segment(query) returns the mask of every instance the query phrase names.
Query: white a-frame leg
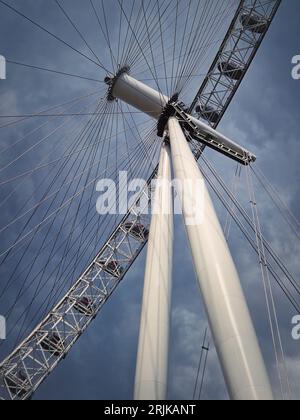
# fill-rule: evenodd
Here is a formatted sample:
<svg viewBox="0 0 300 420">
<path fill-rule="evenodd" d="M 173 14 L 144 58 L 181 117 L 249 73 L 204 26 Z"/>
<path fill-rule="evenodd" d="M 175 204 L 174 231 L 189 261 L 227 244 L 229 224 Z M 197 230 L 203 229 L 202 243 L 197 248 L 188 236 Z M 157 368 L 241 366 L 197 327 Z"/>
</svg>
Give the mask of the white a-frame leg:
<svg viewBox="0 0 300 420">
<path fill-rule="evenodd" d="M 272 400 L 273 396 L 270 384 L 256 335 L 241 285 L 237 271 L 202 175 L 187 142 L 186 138 L 177 119 L 172 117 L 168 122 L 172 157 L 175 176 L 181 186 L 181 196 L 183 215 L 192 252 L 195 268 L 214 340 L 225 378 L 230 396 L 234 400 Z"/>
<path fill-rule="evenodd" d="M 171 297 L 173 242 L 173 214 L 171 180 L 171 165 L 170 146 L 165 143 L 162 147 L 157 183 L 155 192 L 153 212 L 149 237 L 141 320 L 138 352 L 135 385 L 135 400 L 165 400 L 167 391 L 170 317 L 171 317 Z"/>
</svg>

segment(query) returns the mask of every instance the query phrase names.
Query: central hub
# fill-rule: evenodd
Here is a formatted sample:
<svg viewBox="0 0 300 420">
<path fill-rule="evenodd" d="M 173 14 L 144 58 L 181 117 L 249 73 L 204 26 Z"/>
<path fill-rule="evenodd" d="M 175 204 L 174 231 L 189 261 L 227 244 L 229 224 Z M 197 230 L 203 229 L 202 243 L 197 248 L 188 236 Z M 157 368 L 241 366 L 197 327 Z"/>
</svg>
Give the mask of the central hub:
<svg viewBox="0 0 300 420">
<path fill-rule="evenodd" d="M 117 98 L 113 95 L 113 91 L 116 83 L 120 77 L 124 74 L 129 74 L 130 72 L 130 67 L 128 66 L 124 66 L 118 71 L 114 77 L 107 76 L 104 80 L 104 81 L 109 87 L 108 91 L 107 96 L 108 101 L 111 102 L 115 101 Z"/>
<path fill-rule="evenodd" d="M 117 100 L 118 99 L 131 106 L 143 114 L 146 114 L 157 121 L 158 136 L 163 137 L 168 122 L 171 117 L 176 116 L 181 122 L 182 126 L 186 128 L 194 138 L 211 148 L 243 164 L 255 161 L 256 157 L 251 153 L 228 138 L 215 130 L 203 122 L 190 115 L 184 104 L 179 101 L 179 94 L 174 94 L 171 99 L 160 92 L 141 82 L 135 79 L 129 75 L 130 68 L 126 66 L 121 68 L 114 77 L 106 77 L 105 82 L 109 87 L 107 96 L 109 101 Z"/>
<path fill-rule="evenodd" d="M 107 98 L 110 102 L 119 99 L 141 112 L 146 114 L 155 119 L 158 120 L 163 112 L 169 101 L 169 98 L 156 90 L 133 78 L 129 74 L 130 70 L 130 66 L 123 66 L 114 77 L 107 76 L 105 79 L 105 83 L 109 86 L 108 91 Z"/>
<path fill-rule="evenodd" d="M 178 104 L 179 97 L 179 93 L 174 94 L 171 99 L 164 95 L 130 76 L 130 66 L 124 66 L 112 77 L 108 76 L 105 78 L 105 82 L 108 86 L 107 100 L 111 102 L 115 100 L 120 99 L 140 111 L 147 114 L 158 121 L 157 128 L 159 137 L 163 137 L 166 125 L 170 117 L 174 116 L 176 112 L 173 106 L 174 103 L 184 107 L 183 103 Z"/>
</svg>

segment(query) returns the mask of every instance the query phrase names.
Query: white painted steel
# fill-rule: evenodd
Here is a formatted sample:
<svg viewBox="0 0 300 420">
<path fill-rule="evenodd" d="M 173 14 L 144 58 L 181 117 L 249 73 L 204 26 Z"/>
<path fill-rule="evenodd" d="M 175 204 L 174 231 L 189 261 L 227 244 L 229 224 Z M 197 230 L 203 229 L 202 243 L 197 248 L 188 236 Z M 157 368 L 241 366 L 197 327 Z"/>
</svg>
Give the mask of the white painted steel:
<svg viewBox="0 0 300 420">
<path fill-rule="evenodd" d="M 141 82 L 128 75 L 127 73 L 123 73 L 116 81 L 112 92 L 113 96 L 123 101 L 138 110 L 145 113 L 155 119 L 159 119 L 160 116 L 164 108 L 169 101 L 169 98 Z M 209 135 L 225 146 L 240 154 L 250 156 L 254 162 L 257 158 L 251 153 L 208 125 L 189 115 L 189 119 L 198 127 L 201 132 Z"/>
<path fill-rule="evenodd" d="M 153 212 L 149 238 L 145 277 L 144 291 L 141 318 L 139 344 L 137 361 L 135 385 L 135 400 L 165 400 L 167 392 L 169 337 L 171 314 L 172 263 L 173 253 L 173 215 L 171 181 L 171 158 L 169 145 L 164 144 L 161 153 L 157 185 L 155 191 Z"/>
<path fill-rule="evenodd" d="M 182 194 L 182 207 L 188 236 L 199 283 L 209 320 L 211 329 L 227 385 L 230 396 L 234 400 L 272 400 L 273 396 L 266 369 L 236 268 L 226 241 L 200 170 L 189 147 L 177 118 L 170 118 L 169 123 L 169 130 L 175 177 L 183 183 L 188 179 L 195 183 L 200 182 L 204 188 L 201 194 L 203 201 L 203 213 L 201 222 L 193 225 L 186 222 L 190 219 L 190 203 L 194 198 L 189 196 L 189 190 Z"/>
<path fill-rule="evenodd" d="M 205 133 L 211 136 L 217 140 L 225 146 L 240 154 L 249 156 L 249 157 L 251 161 L 255 161 L 256 160 L 256 156 L 254 155 L 249 151 L 239 145 L 221 133 L 208 125 L 192 116 L 189 116 L 190 120 L 197 126 L 202 133 Z"/>
<path fill-rule="evenodd" d="M 169 98 L 167 97 L 141 82 L 133 78 L 126 73 L 123 73 L 116 81 L 112 93 L 114 97 L 120 99 L 128 104 L 152 117 L 152 118 L 157 119 L 159 118 L 164 108 L 168 104 Z"/>
</svg>

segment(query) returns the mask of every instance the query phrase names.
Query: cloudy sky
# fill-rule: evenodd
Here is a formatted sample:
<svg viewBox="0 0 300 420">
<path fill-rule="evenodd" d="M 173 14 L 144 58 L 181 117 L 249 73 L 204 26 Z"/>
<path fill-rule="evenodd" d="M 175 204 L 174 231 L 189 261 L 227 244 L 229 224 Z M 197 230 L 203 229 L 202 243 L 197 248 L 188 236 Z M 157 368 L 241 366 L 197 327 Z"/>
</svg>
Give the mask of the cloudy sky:
<svg viewBox="0 0 300 420">
<path fill-rule="evenodd" d="M 300 53 L 299 38 L 300 3 L 294 0 L 283 0 L 279 12 L 240 89 L 220 126 L 220 130 L 258 155 L 257 165 L 272 182 L 293 213 L 299 218 L 300 207 L 299 192 L 299 152 L 298 139 L 300 128 L 300 82 L 291 79 L 292 57 Z M 115 294 L 92 325 L 49 379 L 44 383 L 36 394 L 34 399 L 132 399 L 145 259 L 145 251 L 140 257 Z M 170 399 L 192 399 L 203 336 L 207 323 L 181 218 L 176 217 L 171 349 L 168 395 Z M 47 67 L 102 80 L 104 73 L 77 55 L 0 4 L 0 54 L 11 60 Z M 6 82 L 0 81 L 0 116 L 35 112 L 69 100 L 102 87 L 87 80 L 59 77 L 8 64 Z M 230 237 L 230 244 L 242 281 L 276 395 L 280 395 L 261 279 L 256 256 L 233 225 Z M 264 233 L 296 278 L 299 274 L 299 242 L 262 189 L 258 187 L 257 194 Z M 68 26 L 53 0 L 6 0 L 82 51 L 87 51 L 80 38 L 74 38 L 74 28 Z M 275 286 L 274 291 L 292 390 L 292 397 L 300 400 L 300 342 L 291 338 L 291 320 L 295 312 L 280 291 Z M 207 399 L 228 399 L 216 354 L 212 348 L 208 358 L 208 368 L 202 398 Z M 84 6 L 85 0 L 73 0 L 72 16 L 101 57 L 103 47 L 103 62 L 109 67 L 109 55 L 104 45 L 98 46 L 95 34 L 95 21 L 91 24 L 90 16 Z M 235 166 L 223 157 L 207 152 L 228 183 L 233 181 Z M 1 151 L 21 133 L 14 127 L 0 131 Z M 243 175 L 238 189 L 242 202 L 248 203 Z M 107 17 L 116 37 L 115 28 L 118 24 L 111 10 L 107 10 Z M 217 50 L 209 50 L 199 73 L 203 72 Z M 216 200 L 221 222 L 225 224 L 226 214 Z M 1 285 L 12 266 L 1 268 Z M 222 24 L 219 33 L 215 34 L 215 45 L 222 34 Z M 8 216 L 10 208 L 6 208 L 1 227 Z M 2 238 L 1 249 L 5 249 L 7 238 Z M 7 156 L 0 157 L 1 167 L 5 164 Z M 64 0 L 63 4 L 70 10 L 70 0 Z M 0 191 L 2 201 L 9 190 Z M 223 22 L 224 28 L 230 19 L 229 13 Z M 11 289 L 10 298 L 17 290 Z M 186 92 L 186 96 L 192 98 L 193 94 Z"/>
</svg>

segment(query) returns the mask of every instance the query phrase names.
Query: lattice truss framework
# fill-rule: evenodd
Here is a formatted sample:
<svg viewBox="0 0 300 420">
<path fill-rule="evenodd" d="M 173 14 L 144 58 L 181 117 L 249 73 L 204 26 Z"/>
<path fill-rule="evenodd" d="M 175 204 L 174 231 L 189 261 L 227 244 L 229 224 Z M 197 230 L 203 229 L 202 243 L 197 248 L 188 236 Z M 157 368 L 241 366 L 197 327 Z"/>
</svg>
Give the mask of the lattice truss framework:
<svg viewBox="0 0 300 420">
<path fill-rule="evenodd" d="M 245 0 L 241 2 L 233 21 L 228 31 L 220 49 L 190 108 L 190 112 L 194 112 L 202 119 L 207 122 L 213 127 L 218 125 L 232 100 L 236 92 L 244 78 L 260 46 L 279 7 L 281 1 L 271 0 Z M 254 16 L 258 19 L 251 22 L 247 17 Z"/>
<path fill-rule="evenodd" d="M 75 343 L 97 315 L 103 306 L 112 295 L 144 247 L 147 243 L 150 226 L 150 217 L 145 210 L 151 208 L 151 196 L 148 186 L 142 193 L 136 204 L 127 214 L 95 258 L 65 297 L 61 301 L 40 324 L 0 366 L 0 399 L 25 400 L 30 398 L 39 386 L 55 368 L 66 356 Z M 204 119 L 209 122 L 212 127 L 217 127 L 248 69 L 271 23 L 280 4 L 281 0 L 243 0 L 240 4 L 231 26 L 221 47 L 189 111 L 195 112 L 198 105 L 213 108 L 218 114 L 218 118 L 206 115 Z M 254 14 L 267 22 L 262 31 L 258 33 L 241 24 L 241 17 L 247 14 Z M 244 70 L 239 80 L 233 80 L 226 71 L 220 72 L 220 63 L 233 63 L 239 68 Z M 205 146 L 197 141 L 191 141 L 190 145 L 197 161 Z M 155 178 L 157 173 L 157 168 L 150 178 L 148 184 Z M 146 203 L 141 209 L 139 203 Z"/>
</svg>

